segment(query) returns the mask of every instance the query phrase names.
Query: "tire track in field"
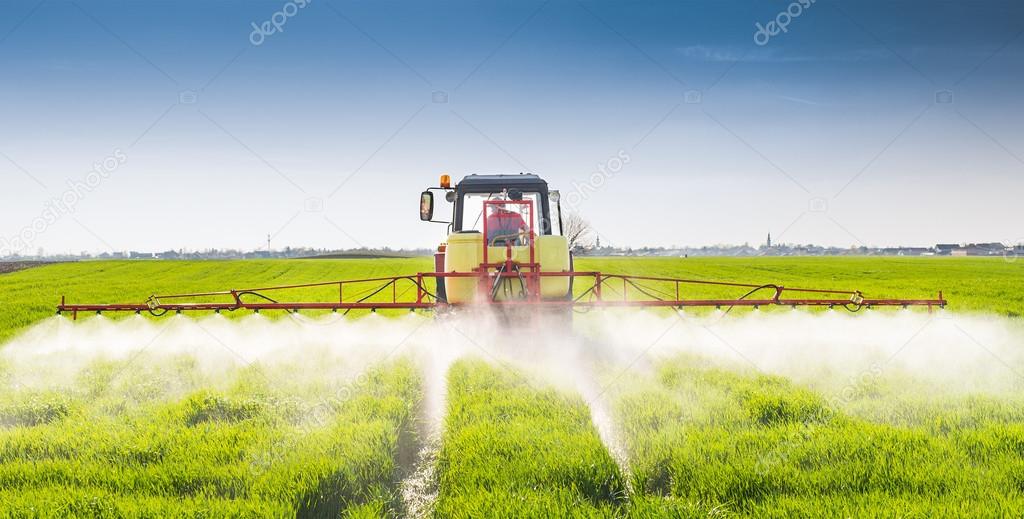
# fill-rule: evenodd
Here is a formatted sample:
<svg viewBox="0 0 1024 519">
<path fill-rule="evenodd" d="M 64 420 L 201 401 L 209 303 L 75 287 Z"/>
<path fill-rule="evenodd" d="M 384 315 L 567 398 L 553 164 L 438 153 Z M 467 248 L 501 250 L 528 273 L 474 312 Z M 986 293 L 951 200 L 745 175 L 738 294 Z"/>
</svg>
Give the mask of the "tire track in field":
<svg viewBox="0 0 1024 519">
<path fill-rule="evenodd" d="M 416 518 L 424 518 L 430 516 L 438 496 L 437 463 L 441 445 L 441 436 L 447 398 L 447 389 L 446 378 L 449 368 L 460 355 L 455 351 L 445 348 L 432 348 L 418 352 L 423 388 L 415 429 L 416 443 L 414 457 L 406 467 L 400 485 L 402 505 L 405 517 Z"/>
<path fill-rule="evenodd" d="M 630 476 L 631 472 L 627 449 L 618 426 L 615 421 L 614 415 L 611 403 L 606 397 L 604 389 L 600 386 L 596 372 L 599 368 L 595 365 L 591 359 L 583 359 L 579 366 L 581 372 L 576 381 L 576 389 L 582 397 L 590 410 L 592 421 L 601 439 L 609 453 L 616 462 L 624 478 L 628 493 L 632 493 Z"/>
</svg>

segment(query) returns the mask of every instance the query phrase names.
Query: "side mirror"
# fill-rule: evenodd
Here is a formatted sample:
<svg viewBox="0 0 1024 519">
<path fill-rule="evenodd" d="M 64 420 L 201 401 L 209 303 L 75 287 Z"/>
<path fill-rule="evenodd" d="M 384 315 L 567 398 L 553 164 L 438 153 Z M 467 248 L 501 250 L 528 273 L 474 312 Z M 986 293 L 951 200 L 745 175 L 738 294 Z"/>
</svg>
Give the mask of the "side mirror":
<svg viewBox="0 0 1024 519">
<path fill-rule="evenodd" d="M 433 217 L 434 202 L 433 193 L 429 191 L 421 192 L 420 209 L 420 217 L 422 221 L 431 221 Z"/>
</svg>

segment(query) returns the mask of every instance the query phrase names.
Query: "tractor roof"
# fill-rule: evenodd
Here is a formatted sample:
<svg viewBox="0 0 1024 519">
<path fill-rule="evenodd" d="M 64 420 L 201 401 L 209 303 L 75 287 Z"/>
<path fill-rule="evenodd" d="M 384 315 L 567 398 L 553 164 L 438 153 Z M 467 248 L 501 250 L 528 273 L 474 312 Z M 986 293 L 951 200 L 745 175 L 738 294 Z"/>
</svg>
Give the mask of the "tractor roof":
<svg viewBox="0 0 1024 519">
<path fill-rule="evenodd" d="M 485 188 L 492 191 L 494 187 L 502 188 L 513 187 L 542 186 L 546 187 L 547 183 L 537 175 L 521 173 L 519 174 L 499 174 L 485 175 L 473 174 L 465 176 L 457 187 L 462 190 L 473 190 Z"/>
</svg>

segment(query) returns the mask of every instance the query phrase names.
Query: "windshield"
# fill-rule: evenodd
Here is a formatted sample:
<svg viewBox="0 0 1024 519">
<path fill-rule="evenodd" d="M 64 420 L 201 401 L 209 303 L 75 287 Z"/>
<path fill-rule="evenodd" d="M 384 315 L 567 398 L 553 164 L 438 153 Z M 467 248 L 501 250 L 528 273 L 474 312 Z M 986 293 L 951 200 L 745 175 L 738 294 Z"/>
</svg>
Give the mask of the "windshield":
<svg viewBox="0 0 1024 519">
<path fill-rule="evenodd" d="M 483 207 L 483 202 L 487 200 L 507 200 L 503 192 L 495 193 L 467 193 L 463 195 L 463 208 L 462 231 L 483 231 L 484 220 Z M 538 234 L 544 234 L 537 223 L 537 214 L 541 210 L 540 203 L 540 194 L 536 192 L 523 192 L 523 201 L 533 201 L 533 208 L 532 215 L 528 215 L 524 205 L 520 207 L 511 204 L 505 208 L 521 212 L 524 222 Z M 529 222 L 525 221 L 529 217 Z"/>
</svg>

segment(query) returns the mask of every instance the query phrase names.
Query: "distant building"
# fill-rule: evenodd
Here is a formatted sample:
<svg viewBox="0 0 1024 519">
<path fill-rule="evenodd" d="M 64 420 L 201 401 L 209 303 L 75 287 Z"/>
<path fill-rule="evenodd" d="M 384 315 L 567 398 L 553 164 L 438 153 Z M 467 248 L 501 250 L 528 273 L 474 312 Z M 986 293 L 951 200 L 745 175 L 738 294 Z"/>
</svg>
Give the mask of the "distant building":
<svg viewBox="0 0 1024 519">
<path fill-rule="evenodd" d="M 975 244 L 976 248 L 984 253 L 983 255 L 1002 255 L 1007 251 L 1008 247 L 1002 243 L 996 242 L 992 242 L 990 243 L 985 243 Z"/>
<path fill-rule="evenodd" d="M 895 253 L 899 256 L 913 256 L 930 255 L 933 253 L 932 249 L 924 247 L 902 247 Z"/>
<path fill-rule="evenodd" d="M 1005 254 L 1008 249 L 1004 244 L 996 242 L 988 243 L 973 243 L 960 246 L 952 250 L 950 255 L 955 256 L 1000 256 Z"/>
</svg>

